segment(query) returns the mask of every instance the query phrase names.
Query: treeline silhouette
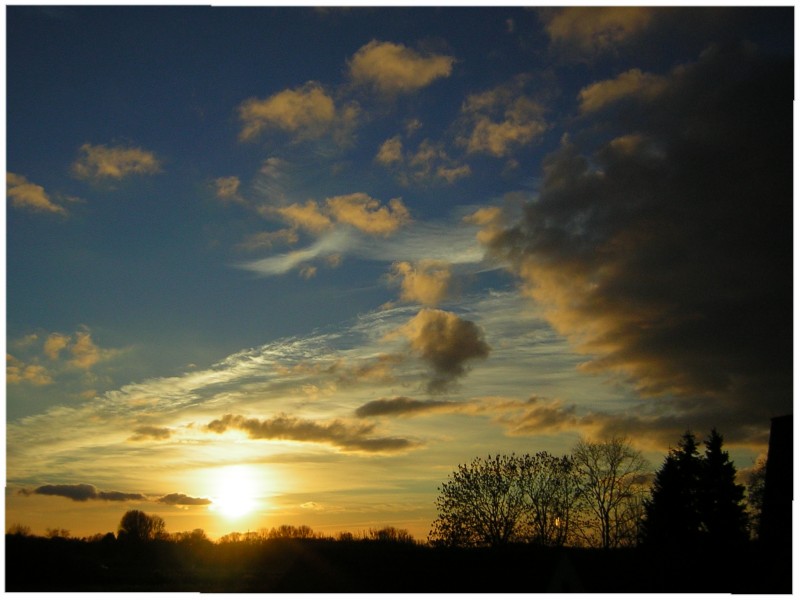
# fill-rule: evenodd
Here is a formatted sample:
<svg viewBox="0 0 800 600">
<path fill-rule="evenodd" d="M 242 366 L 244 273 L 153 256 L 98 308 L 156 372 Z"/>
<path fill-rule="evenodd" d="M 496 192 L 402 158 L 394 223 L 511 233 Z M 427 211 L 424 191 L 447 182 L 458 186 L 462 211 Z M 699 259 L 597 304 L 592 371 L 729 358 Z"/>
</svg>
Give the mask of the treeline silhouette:
<svg viewBox="0 0 800 600">
<path fill-rule="evenodd" d="M 758 539 L 759 508 L 767 511 L 765 480 L 769 460 L 754 471 L 748 499 L 736 480 L 736 470 L 722 446 L 722 436 L 712 430 L 701 454 L 693 434 L 687 432 L 650 479 L 640 455 L 621 438 L 600 442 L 581 441 L 569 456 L 533 455 L 491 457 L 460 466 L 439 489 L 437 518 L 425 543 L 414 539 L 407 530 L 389 527 L 326 536 L 306 526 L 283 525 L 258 531 L 232 532 L 212 542 L 202 529 L 168 534 L 162 517 L 131 509 L 123 515 L 117 531 L 76 539 L 63 529 L 48 529 L 45 536 L 34 536 L 25 525 L 13 524 L 6 534 L 6 592 L 51 591 L 350 592 L 394 593 L 399 592 L 592 592 L 615 593 L 704 592 L 791 593 L 791 543 L 778 545 Z"/>
</svg>

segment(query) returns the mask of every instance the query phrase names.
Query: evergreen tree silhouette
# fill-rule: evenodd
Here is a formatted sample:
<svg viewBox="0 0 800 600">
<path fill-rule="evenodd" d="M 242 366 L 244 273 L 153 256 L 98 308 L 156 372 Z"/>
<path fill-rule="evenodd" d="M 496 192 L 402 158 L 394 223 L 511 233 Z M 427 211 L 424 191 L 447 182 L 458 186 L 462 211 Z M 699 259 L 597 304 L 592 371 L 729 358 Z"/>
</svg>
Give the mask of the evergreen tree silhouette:
<svg viewBox="0 0 800 600">
<path fill-rule="evenodd" d="M 716 545 L 727 545 L 745 542 L 748 536 L 747 527 L 747 515 L 744 503 L 745 487 L 736 483 L 736 469 L 727 452 L 722 450 L 723 437 L 713 428 L 708 438 L 704 442 L 706 447 L 702 468 L 700 503 L 700 511 L 704 535 L 709 543 Z"/>
<path fill-rule="evenodd" d="M 694 434 L 688 431 L 682 437 L 677 448 L 670 450 L 662 466 L 656 473 L 651 492 L 651 498 L 645 501 L 645 516 L 642 535 L 644 543 L 665 546 L 676 546 L 697 542 L 701 526 L 701 512 L 698 492 L 702 473 L 702 464 Z"/>
</svg>

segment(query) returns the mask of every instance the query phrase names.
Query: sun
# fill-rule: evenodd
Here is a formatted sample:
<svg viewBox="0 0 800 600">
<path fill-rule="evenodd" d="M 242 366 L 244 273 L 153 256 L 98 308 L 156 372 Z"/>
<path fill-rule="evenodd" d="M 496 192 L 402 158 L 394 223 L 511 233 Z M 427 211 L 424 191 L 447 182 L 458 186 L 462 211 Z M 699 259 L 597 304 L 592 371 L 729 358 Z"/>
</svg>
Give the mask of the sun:
<svg viewBox="0 0 800 600">
<path fill-rule="evenodd" d="M 243 465 L 230 465 L 216 470 L 214 477 L 214 492 L 211 496 L 212 503 L 210 509 L 229 519 L 234 519 L 246 516 L 259 507 L 259 475 L 254 469 Z"/>
</svg>

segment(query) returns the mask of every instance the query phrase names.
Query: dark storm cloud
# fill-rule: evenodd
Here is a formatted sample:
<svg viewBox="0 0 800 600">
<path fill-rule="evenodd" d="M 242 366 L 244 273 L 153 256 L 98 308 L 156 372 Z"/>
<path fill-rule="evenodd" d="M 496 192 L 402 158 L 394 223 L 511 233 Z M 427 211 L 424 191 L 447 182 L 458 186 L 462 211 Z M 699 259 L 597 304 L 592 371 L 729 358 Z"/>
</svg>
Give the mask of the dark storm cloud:
<svg viewBox="0 0 800 600">
<path fill-rule="evenodd" d="M 489 247 L 510 261 L 531 295 L 547 308 L 550 322 L 590 356 L 586 370 L 620 373 L 631 381 L 642 396 L 674 398 L 669 407 L 700 429 L 723 417 L 732 425 L 769 427 L 769 417 L 792 411 L 792 61 L 761 59 L 751 45 L 708 49 L 696 63 L 679 67 L 660 80 L 629 72 L 626 91 L 618 78 L 586 93 L 595 96 L 592 110 L 584 117 L 588 131 L 614 131 L 612 138 L 598 142 L 591 133 L 564 140 L 560 149 L 546 159 L 544 180 L 539 194 L 517 226 L 494 232 Z"/>
<path fill-rule="evenodd" d="M 406 415 L 443 410 L 453 409 L 461 407 L 462 403 L 439 401 L 421 401 L 406 397 L 396 397 L 388 399 L 381 399 L 369 402 L 357 408 L 355 412 L 356 416 L 360 418 L 379 416 L 396 415 Z"/>
<path fill-rule="evenodd" d="M 320 443 L 329 444 L 347 451 L 382 452 L 393 452 L 411 449 L 417 444 L 405 438 L 370 437 L 374 429 L 374 425 L 350 425 L 339 420 L 321 423 L 305 419 L 300 419 L 285 415 L 279 415 L 269 419 L 261 420 L 240 415 L 227 414 L 211 422 L 205 427 L 210 431 L 221 434 L 230 429 L 245 431 L 250 439 L 265 439 Z"/>
<path fill-rule="evenodd" d="M 464 319 L 453 313 L 436 309 L 423 309 L 397 332 L 407 338 L 413 351 L 420 355 L 433 369 L 434 375 L 428 385 L 429 392 L 442 392 L 456 379 L 466 374 L 468 361 L 487 358 L 490 352 L 490 346 L 484 341 L 483 332 L 474 322 Z"/>
<path fill-rule="evenodd" d="M 164 496 L 158 499 L 158 502 L 170 505 L 187 506 L 207 505 L 211 504 L 211 500 L 204 498 L 199 498 L 187 496 L 186 494 L 180 493 L 173 493 Z"/>
<path fill-rule="evenodd" d="M 76 501 L 98 500 L 113 501 L 144 500 L 146 496 L 136 493 L 128 493 L 116 491 L 99 491 L 93 485 L 87 484 L 59 484 L 51 485 L 49 484 L 38 487 L 31 491 L 27 490 L 22 490 L 24 495 L 36 494 L 41 495 L 61 496 Z"/>
</svg>

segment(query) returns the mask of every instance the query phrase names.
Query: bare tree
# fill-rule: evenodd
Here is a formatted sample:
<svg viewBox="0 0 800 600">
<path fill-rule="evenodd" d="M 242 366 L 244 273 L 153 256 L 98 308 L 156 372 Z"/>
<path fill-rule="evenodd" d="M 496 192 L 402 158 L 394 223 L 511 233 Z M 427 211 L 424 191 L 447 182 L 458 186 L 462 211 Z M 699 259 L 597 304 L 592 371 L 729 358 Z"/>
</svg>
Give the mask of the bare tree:
<svg viewBox="0 0 800 600">
<path fill-rule="evenodd" d="M 624 438 L 614 437 L 606 441 L 592 442 L 582 439 L 575 446 L 572 455 L 581 483 L 581 498 L 586 517 L 584 524 L 584 537 L 589 544 L 607 549 L 635 543 L 638 527 L 638 522 L 641 516 L 641 505 L 646 493 L 644 482 L 648 466 L 640 452 L 636 450 Z"/>
<path fill-rule="evenodd" d="M 545 452 L 540 452 L 532 456 L 527 454 L 521 458 L 521 482 L 528 505 L 528 520 L 530 527 L 530 540 L 536 543 L 553 546 L 563 546 L 570 535 L 574 512 L 580 489 L 578 476 L 571 458 L 567 456 L 557 457 Z"/>
<path fill-rule="evenodd" d="M 448 481 L 439 488 L 440 493 L 436 500 L 438 516 L 434 522 L 429 537 L 433 543 L 464 546 L 498 546 L 506 543 L 525 539 L 525 515 L 527 508 L 524 490 L 520 484 L 520 461 L 516 456 L 490 455 L 487 459 L 477 458 L 468 465 L 459 465 Z"/>
</svg>

